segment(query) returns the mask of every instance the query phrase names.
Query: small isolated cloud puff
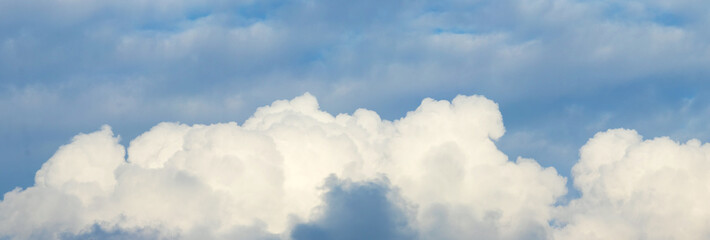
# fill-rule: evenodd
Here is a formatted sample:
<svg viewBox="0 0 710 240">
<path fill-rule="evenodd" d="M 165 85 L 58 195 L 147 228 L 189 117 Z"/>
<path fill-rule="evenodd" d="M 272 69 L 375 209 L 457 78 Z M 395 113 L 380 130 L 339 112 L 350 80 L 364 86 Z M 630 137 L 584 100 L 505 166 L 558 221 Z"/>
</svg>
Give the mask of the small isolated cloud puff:
<svg viewBox="0 0 710 240">
<path fill-rule="evenodd" d="M 520 158 L 511 162 L 493 143 L 504 134 L 501 114 L 495 103 L 481 96 L 458 96 L 450 102 L 425 99 L 417 109 L 396 121 L 381 120 L 377 113 L 363 109 L 335 116 L 320 110 L 316 99 L 308 93 L 289 101 L 281 100 L 259 109 L 242 125 L 233 122 L 209 125 L 159 124 L 130 142 L 126 150 L 107 126 L 94 133 L 77 135 L 70 144 L 63 146 L 37 172 L 34 186 L 6 193 L 0 205 L 0 236 L 12 239 L 79 239 L 101 237 L 121 238 L 208 239 L 329 239 L 369 229 L 372 238 L 403 239 L 581 239 L 665 238 L 700 239 L 708 237 L 708 209 L 703 203 L 709 201 L 707 147 L 696 141 L 681 145 L 666 139 L 643 141 L 634 131 L 616 130 L 598 134 L 582 148 L 580 161 L 574 168 L 573 177 L 583 196 L 566 206 L 553 206 L 566 193 L 565 180 L 552 168 L 542 168 L 535 160 Z"/>
</svg>

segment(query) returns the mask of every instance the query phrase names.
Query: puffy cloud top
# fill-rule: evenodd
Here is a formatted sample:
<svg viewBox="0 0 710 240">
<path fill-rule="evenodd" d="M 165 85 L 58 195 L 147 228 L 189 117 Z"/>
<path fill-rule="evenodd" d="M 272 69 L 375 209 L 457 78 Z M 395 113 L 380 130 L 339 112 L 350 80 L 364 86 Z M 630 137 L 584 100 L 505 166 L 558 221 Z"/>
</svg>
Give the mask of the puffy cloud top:
<svg viewBox="0 0 710 240">
<path fill-rule="evenodd" d="M 710 199 L 710 144 L 703 144 L 694 139 L 682 144 L 665 137 L 644 141 L 640 135 L 632 130 L 616 129 L 596 134 L 582 149 L 580 161 L 573 169 L 576 187 L 581 191 L 582 197 L 571 202 L 561 213 L 566 225 L 556 236 L 560 239 L 708 239 L 710 235 L 710 208 L 707 203 Z"/>
<path fill-rule="evenodd" d="M 512 161 L 494 145 L 505 131 L 497 104 L 481 96 L 459 96 L 451 101 L 424 100 L 417 109 L 394 121 L 381 120 L 377 113 L 363 109 L 335 116 L 321 110 L 314 96 L 306 94 L 288 101 L 281 100 L 259 109 L 241 126 L 235 122 L 192 126 L 176 123 L 161 123 L 131 141 L 126 151 L 108 125 L 94 133 L 78 135 L 68 144 L 60 148 L 37 172 L 34 186 L 6 193 L 0 205 L 0 235 L 14 239 L 77 239 L 97 237 L 208 239 L 325 239 L 369 231 L 365 238 L 400 239 L 702 239 L 709 237 L 710 210 L 705 204 L 709 199 L 710 146 L 694 140 L 681 145 L 665 137 L 646 141 L 632 130 L 612 130 L 595 135 L 581 150 L 580 159 L 573 169 L 574 184 L 583 195 L 566 205 L 555 206 L 559 199 L 566 194 L 565 179 L 552 168 L 544 168 L 532 159 L 520 158 Z"/>
</svg>

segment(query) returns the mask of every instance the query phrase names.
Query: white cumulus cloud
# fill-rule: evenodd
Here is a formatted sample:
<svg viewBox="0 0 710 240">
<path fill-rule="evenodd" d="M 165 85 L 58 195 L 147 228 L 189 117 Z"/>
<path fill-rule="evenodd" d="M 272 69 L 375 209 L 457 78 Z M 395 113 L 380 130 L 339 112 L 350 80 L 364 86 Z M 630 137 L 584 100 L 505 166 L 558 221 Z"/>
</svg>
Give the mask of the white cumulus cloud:
<svg viewBox="0 0 710 240">
<path fill-rule="evenodd" d="M 314 96 L 306 94 L 288 101 L 280 100 L 259 109 L 241 125 L 233 122 L 207 125 L 188 125 L 177 123 L 161 123 L 136 138 L 125 148 L 107 125 L 93 133 L 77 135 L 70 143 L 60 148 L 37 172 L 34 186 L 6 193 L 0 205 L 0 236 L 15 239 L 154 238 L 184 239 L 326 239 L 345 234 L 354 237 L 365 229 L 373 230 L 363 237 L 403 239 L 669 239 L 702 239 L 708 236 L 709 210 L 705 203 L 710 200 L 708 171 L 710 147 L 694 140 L 682 145 L 665 138 L 644 141 L 634 131 L 614 130 L 598 134 L 582 148 L 580 161 L 573 169 L 574 183 L 583 195 L 566 205 L 554 206 L 567 193 L 566 180 L 553 168 L 540 166 L 535 160 L 523 158 L 511 160 L 494 145 L 505 131 L 497 104 L 481 96 L 459 96 L 451 101 L 424 100 L 417 109 L 394 121 L 383 120 L 373 111 L 360 109 L 351 114 L 333 115 L 321 110 Z"/>
<path fill-rule="evenodd" d="M 615 129 L 596 134 L 581 150 L 581 158 L 573 169 L 574 184 L 581 192 L 582 196 L 561 209 L 560 222 L 567 225 L 555 234 L 559 239 L 710 239 L 710 175 L 710 146 L 694 139 L 682 144 L 665 137 L 645 140 L 634 130 Z"/>
</svg>

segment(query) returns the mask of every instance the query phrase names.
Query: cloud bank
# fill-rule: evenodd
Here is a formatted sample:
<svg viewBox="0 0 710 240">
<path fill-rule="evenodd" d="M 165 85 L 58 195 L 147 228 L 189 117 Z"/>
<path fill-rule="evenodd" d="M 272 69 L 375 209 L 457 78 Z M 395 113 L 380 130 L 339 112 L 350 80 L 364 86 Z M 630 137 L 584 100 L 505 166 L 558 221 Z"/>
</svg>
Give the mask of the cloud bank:
<svg viewBox="0 0 710 240">
<path fill-rule="evenodd" d="M 65 140 L 79 132 L 89 132 L 106 123 L 129 141 L 159 122 L 208 123 L 246 120 L 257 107 L 309 91 L 319 96 L 322 108 L 330 112 L 353 112 L 358 106 L 374 110 L 384 119 L 398 119 L 425 97 L 449 99 L 458 94 L 482 94 L 497 100 L 506 116 L 507 135 L 499 141 L 499 147 L 511 155 L 533 156 L 544 166 L 554 166 L 561 172 L 568 173 L 578 148 L 594 133 L 610 128 L 631 127 L 651 136 L 710 139 L 710 128 L 706 123 L 710 117 L 710 51 L 710 18 L 704 9 L 710 8 L 710 1 L 687 0 L 665 1 L 508 0 L 366 1 L 321 0 L 200 1 L 188 0 L 121 1 L 53 0 L 23 1 L 0 0 L 0 112 L 7 113 L 0 120 L 0 151 L 5 156 L 0 163 L 0 192 L 33 185 L 32 176 Z M 562 125 L 575 131 L 558 131 Z"/>
<path fill-rule="evenodd" d="M 241 125 L 234 122 L 192 126 L 176 123 L 161 123 L 131 141 L 126 149 L 108 126 L 90 134 L 79 134 L 68 144 L 63 146 L 37 171 L 34 186 L 6 193 L 0 205 L 0 236 L 12 239 L 83 239 L 100 238 L 195 239 L 578 239 L 705 239 L 710 236 L 710 210 L 705 203 L 710 202 L 710 160 L 710 146 L 694 140 L 681 144 L 666 138 L 645 140 L 634 131 L 617 129 L 596 134 L 581 150 L 579 162 L 573 167 L 572 179 L 583 195 L 564 204 L 559 203 L 567 192 L 566 181 L 554 168 L 541 166 L 534 160 L 519 157 L 513 161 L 494 145 L 505 132 L 501 114 L 496 103 L 481 96 L 458 96 L 451 101 L 424 99 L 416 110 L 395 121 L 382 120 L 377 113 L 365 109 L 335 116 L 321 110 L 314 96 L 306 94 L 288 101 L 280 100 L 259 109 Z"/>
</svg>

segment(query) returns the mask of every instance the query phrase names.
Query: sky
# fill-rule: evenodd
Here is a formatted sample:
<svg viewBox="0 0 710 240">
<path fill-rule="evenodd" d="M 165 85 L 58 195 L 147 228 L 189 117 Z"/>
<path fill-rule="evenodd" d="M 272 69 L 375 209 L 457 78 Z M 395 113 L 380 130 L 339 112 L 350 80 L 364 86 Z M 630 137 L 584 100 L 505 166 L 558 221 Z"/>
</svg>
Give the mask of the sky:
<svg viewBox="0 0 710 240">
<path fill-rule="evenodd" d="M 710 58 L 710 2 L 694 0 L 665 1 L 563 0 L 377 1 L 303 0 L 126 1 L 52 0 L 22 1 L 0 0 L 0 193 L 0 239 L 178 238 L 183 239 L 351 239 L 641 239 L 707 239 L 710 235 L 710 210 L 701 203 L 710 201 L 710 144 Z M 156 203 L 166 206 L 149 212 Z"/>
</svg>

